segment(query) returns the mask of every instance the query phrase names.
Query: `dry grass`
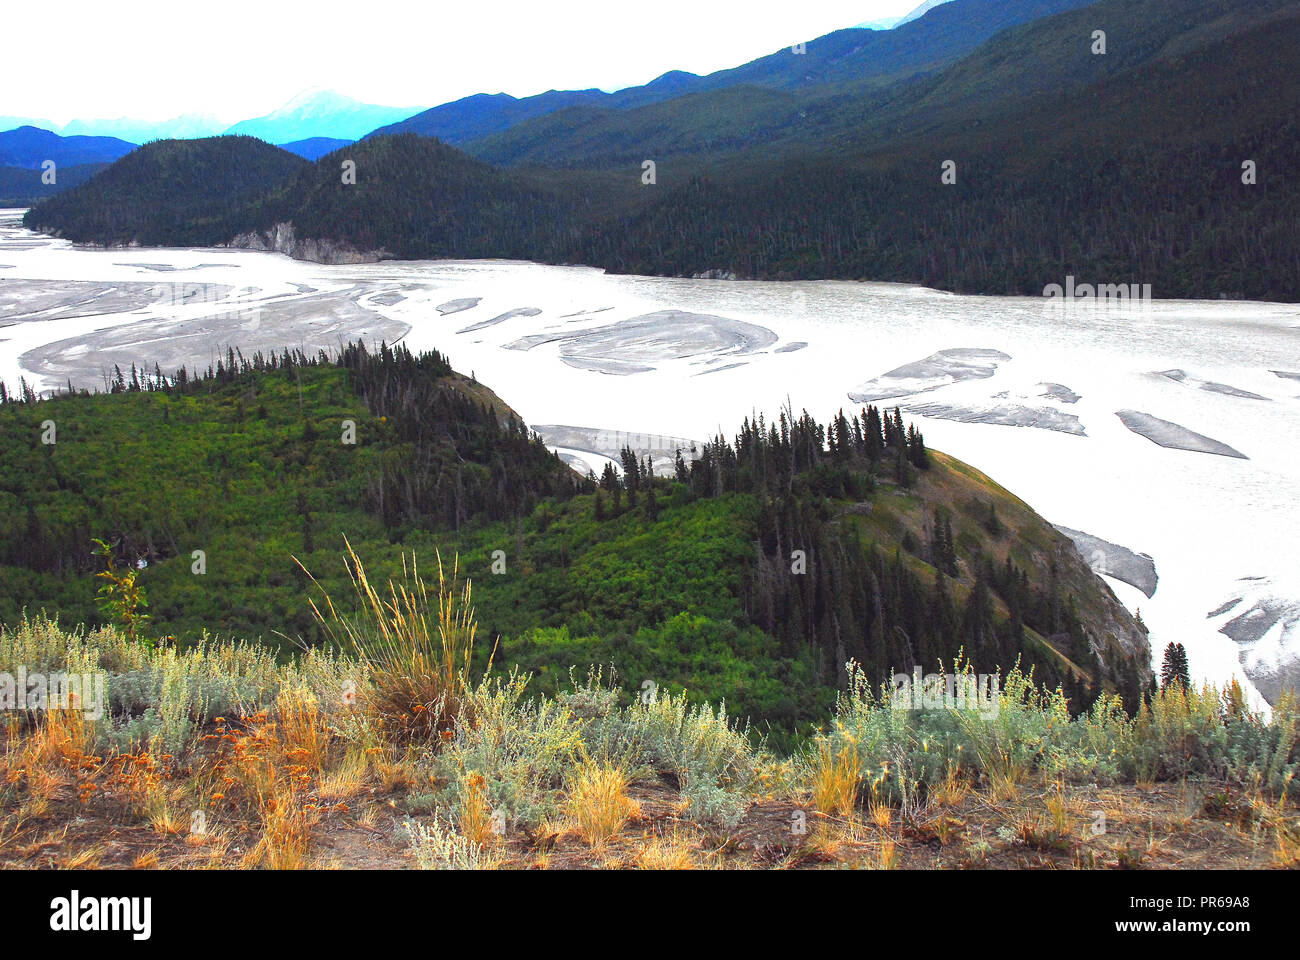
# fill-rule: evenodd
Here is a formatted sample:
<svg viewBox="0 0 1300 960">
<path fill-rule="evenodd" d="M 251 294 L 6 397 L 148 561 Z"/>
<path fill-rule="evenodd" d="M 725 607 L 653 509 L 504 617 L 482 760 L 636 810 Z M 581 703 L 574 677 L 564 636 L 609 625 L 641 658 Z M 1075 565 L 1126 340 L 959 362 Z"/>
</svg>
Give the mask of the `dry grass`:
<svg viewBox="0 0 1300 960">
<path fill-rule="evenodd" d="M 856 806 L 858 786 L 861 778 L 862 762 L 854 742 L 848 738 L 838 751 L 833 751 L 829 740 L 823 740 L 818 743 L 818 753 L 812 769 L 812 795 L 815 808 L 821 813 L 846 818 L 851 816 Z"/>
<path fill-rule="evenodd" d="M 232 719 L 201 720 L 179 759 L 163 753 L 156 738 L 98 757 L 96 727 L 79 710 L 54 711 L 10 723 L 0 760 L 0 867 L 182 868 L 449 867 L 464 869 L 927 868 L 1248 868 L 1300 866 L 1300 818 L 1285 775 L 1294 740 L 1283 738 L 1271 764 L 1260 762 L 1256 785 L 1171 777 L 1165 769 L 1149 782 L 1102 787 L 1058 777 L 1007 749 L 1010 737 L 985 738 L 979 767 L 951 765 L 942 778 L 902 791 L 885 789 L 912 775 L 901 759 L 895 781 L 887 781 L 891 763 L 840 728 L 811 752 L 779 767 L 767 757 L 768 776 L 727 786 L 741 802 L 733 819 L 711 819 L 686 778 L 651 775 L 634 752 L 623 767 L 587 759 L 587 731 L 563 705 L 551 713 L 511 711 L 466 686 L 469 654 L 475 633 L 469 590 L 440 574 L 436 598 L 414 570 L 380 596 L 350 553 L 362 615 L 345 622 L 326 600 L 338 630 L 369 650 L 373 690 L 364 673 L 328 672 L 322 684 L 287 666 L 261 708 L 232 712 Z M 491 807 L 498 790 L 515 789 L 516 751 L 537 765 L 537 776 L 502 802 L 517 816 L 503 832 Z M 356 703 L 332 702 L 330 690 L 346 675 L 361 681 Z M 656 749 L 691 743 L 681 731 L 658 730 L 643 717 L 646 735 L 663 738 Z M 1164 707 L 1145 721 L 1150 733 L 1183 721 Z M 863 779 L 863 756 L 883 765 L 878 780 Z"/>
<path fill-rule="evenodd" d="M 486 789 L 486 779 L 480 774 L 474 773 L 467 778 L 465 795 L 461 807 L 460 823 L 461 835 L 471 843 L 477 845 L 486 845 L 496 838 L 493 826 L 493 812 L 488 801 Z"/>
<path fill-rule="evenodd" d="M 1065 786 L 1063 780 L 1058 779 L 1052 785 L 1044 801 L 1052 829 L 1057 835 L 1064 836 L 1071 832 L 1071 819 L 1065 795 Z"/>
<path fill-rule="evenodd" d="M 1271 863 L 1275 867 L 1287 869 L 1300 869 L 1300 830 L 1294 825 L 1288 826 L 1280 823 L 1275 829 L 1276 845 Z"/>
<path fill-rule="evenodd" d="M 261 711 L 232 726 L 223 721 L 209 738 L 216 743 L 211 791 L 206 804 L 219 814 L 256 824 L 258 838 L 243 857 L 242 866 L 276 869 L 301 869 L 309 866 L 313 829 L 328 809 L 346 810 L 341 799 L 331 806 L 322 795 L 334 734 L 318 704 L 303 691 L 285 690 L 272 712 Z M 337 795 L 340 784 L 357 777 L 354 759 L 351 769 L 336 770 L 330 785 Z"/>
<path fill-rule="evenodd" d="M 280 870 L 303 869 L 310 865 L 309 852 L 313 829 L 320 819 L 319 807 L 305 802 L 298 793 L 289 788 L 279 788 L 259 811 L 263 825 L 262 835 L 245 859 L 248 865 Z"/>
<path fill-rule="evenodd" d="M 571 811 L 580 835 L 592 846 L 602 846 L 621 831 L 627 823 L 638 811 L 637 804 L 628 797 L 626 776 L 621 769 L 606 767 L 587 762 L 576 774 L 570 793 Z"/>
<path fill-rule="evenodd" d="M 802 801 L 770 800 L 757 804 L 733 830 L 720 831 L 683 820 L 680 791 L 657 781 L 629 784 L 621 771 L 586 763 L 571 783 L 565 824 L 494 836 L 486 797 L 472 787 L 454 832 L 472 844 L 482 843 L 475 866 L 535 869 L 618 868 L 669 870 L 707 867 L 804 869 L 844 866 L 872 869 L 961 868 L 1248 868 L 1300 866 L 1300 818 L 1293 802 L 1235 790 L 1227 785 L 1163 784 L 1146 791 L 1129 784 L 1101 789 L 1055 780 L 1023 788 L 1014 803 L 1000 800 L 989 790 L 956 784 L 918 819 L 875 798 L 861 818 L 819 817 L 805 836 L 792 834 L 790 824 Z M 151 767 L 139 756 L 107 761 L 95 775 L 103 788 L 81 800 L 75 775 L 58 760 L 45 814 L 20 816 L 16 806 L 0 817 L 0 863 L 7 866 L 172 868 L 223 867 L 303 869 L 322 866 L 408 867 L 412 862 L 405 843 L 393 838 L 404 791 L 387 792 L 381 775 L 361 750 L 330 745 L 320 770 L 308 768 L 303 736 L 280 728 L 277 710 L 230 724 L 205 759 L 193 758 L 196 772 L 208 762 L 225 777 L 177 782 L 166 777 L 150 793 Z M 184 830 L 188 806 L 204 784 L 221 787 L 209 809 L 208 831 L 197 835 Z M 164 796 L 169 807 L 151 817 L 139 797 Z M 339 811 L 343 797 L 356 798 L 357 815 Z M 132 785 L 113 785 L 114 777 L 128 778 Z M 1092 832 L 1098 812 L 1104 830 Z"/>
<path fill-rule="evenodd" d="M 657 835 L 651 838 L 638 852 L 634 861 L 636 868 L 647 870 L 689 870 L 698 869 L 700 865 L 690 842 L 675 831 L 667 836 Z"/>
<path fill-rule="evenodd" d="M 969 794 L 972 788 L 970 781 L 961 777 L 956 769 L 949 767 L 944 779 L 937 784 L 931 791 L 931 799 L 940 806 L 956 806 L 961 804 Z"/>
<path fill-rule="evenodd" d="M 887 803 L 874 797 L 868 803 L 868 815 L 871 821 L 881 830 L 889 829 L 893 819 L 893 808 Z"/>
<path fill-rule="evenodd" d="M 343 758 L 335 768 L 322 771 L 317 793 L 321 800 L 345 801 L 362 793 L 366 785 L 369 762 L 363 751 L 351 750 L 346 752 Z"/>
<path fill-rule="evenodd" d="M 161 864 L 161 860 L 159 854 L 155 851 L 150 851 L 137 856 L 131 865 L 133 869 L 157 869 Z"/>
<path fill-rule="evenodd" d="M 897 868 L 899 864 L 899 857 L 897 845 L 893 840 L 884 839 L 879 845 L 876 863 L 877 868 L 883 870 L 892 870 Z"/>
<path fill-rule="evenodd" d="M 285 745 L 287 754 L 294 756 L 308 768 L 319 771 L 324 765 L 327 753 L 334 737 L 333 731 L 315 698 L 308 692 L 302 689 L 290 688 L 280 692 L 275 705 L 275 720 L 281 742 Z"/>
<path fill-rule="evenodd" d="M 815 824 L 809 834 L 806 846 L 806 852 L 813 854 L 816 858 L 829 861 L 838 859 L 851 830 L 851 825 L 823 819 Z"/>
<path fill-rule="evenodd" d="M 362 695 L 371 711 L 385 720 L 392 731 L 410 739 L 425 741 L 451 731 L 468 709 L 470 665 L 477 627 L 472 606 L 472 585 L 468 580 L 458 589 L 458 558 L 448 578 L 438 555 L 438 580 L 435 594 L 420 576 L 415 556 L 403 557 L 402 580 L 389 580 L 386 591 L 376 588 L 368 578 L 362 562 L 347 542 L 347 570 L 357 598 L 358 612 L 351 617 L 341 613 L 328 593 L 323 592 L 324 612 L 311 600 L 312 610 L 329 637 L 342 648 L 354 652 L 371 670 L 372 682 Z"/>
</svg>

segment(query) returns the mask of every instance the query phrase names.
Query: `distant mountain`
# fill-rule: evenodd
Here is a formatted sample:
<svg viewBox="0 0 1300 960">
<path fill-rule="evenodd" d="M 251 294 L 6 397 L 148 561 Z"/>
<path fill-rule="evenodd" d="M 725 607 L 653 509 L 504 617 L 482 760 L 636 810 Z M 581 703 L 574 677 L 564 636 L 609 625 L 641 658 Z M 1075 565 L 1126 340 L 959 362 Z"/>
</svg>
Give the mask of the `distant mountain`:
<svg viewBox="0 0 1300 960">
<path fill-rule="evenodd" d="M 1294 68 L 1294 51 L 1300 48 L 1300 7 L 1286 0 L 1108 0 L 1007 33 L 945 72 L 874 101 L 879 114 L 846 115 L 838 137 L 801 153 L 794 141 L 758 149 L 668 192 L 642 212 L 586 234 L 587 247 L 568 258 L 617 272 L 685 276 L 718 269 L 743 277 L 773 279 L 886 278 L 969 293 L 1036 294 L 1065 275 L 1151 284 L 1156 297 L 1217 299 L 1220 295 L 1300 302 L 1300 274 L 1285 265 L 1300 262 L 1300 186 L 1289 173 L 1300 166 L 1300 80 Z M 1099 21 L 1130 42 L 1103 58 L 1087 52 L 1088 29 Z M 941 163 L 956 163 L 956 183 L 941 184 Z M 1243 159 L 1258 173 L 1254 184 L 1243 181 Z"/>
<path fill-rule="evenodd" d="M 314 137 L 308 139 L 279 144 L 280 148 L 310 161 L 315 161 L 320 157 L 355 142 L 354 140 L 323 137 Z"/>
<path fill-rule="evenodd" d="M 372 132 L 372 136 L 412 132 L 458 146 L 485 140 L 483 150 L 469 145 L 470 152 L 495 162 L 542 162 L 538 156 L 556 153 L 537 139 L 563 130 L 587 135 L 585 124 L 601 114 L 572 111 L 556 125 L 542 120 L 573 108 L 622 111 L 659 104 L 693 93 L 744 86 L 795 89 L 838 81 L 891 77 L 952 62 L 1006 27 L 1084 5 L 1093 0 L 932 0 L 897 23 L 914 21 L 942 2 L 961 8 L 959 14 L 930 17 L 903 30 L 869 34 L 853 27 L 807 43 L 803 55 L 786 49 L 743 66 L 704 76 L 673 70 L 646 84 L 608 94 L 599 90 L 553 91 L 521 99 L 504 94 L 479 94 L 433 108 Z M 531 121 L 542 121 L 519 133 L 517 145 L 504 138 L 491 139 Z"/>
<path fill-rule="evenodd" d="M 29 206 L 41 200 L 57 195 L 81 184 L 109 166 L 105 162 L 58 167 L 55 184 L 42 183 L 42 170 L 19 167 L 0 166 L 0 208 Z"/>
<path fill-rule="evenodd" d="M 562 110 L 463 145 L 470 154 L 499 165 L 540 165 L 576 169 L 629 166 L 654 157 L 662 169 L 711 163 L 748 151 L 770 157 L 831 150 L 855 154 L 910 138 L 970 128 L 1032 101 L 1101 82 L 1159 57 L 1172 56 L 1296 7 L 1291 0 L 1146 0 L 1120 18 L 1114 1 L 1087 6 L 1074 0 L 1020 0 L 1002 7 L 1000 0 L 951 0 L 922 18 L 888 33 L 847 30 L 808 43 L 808 57 L 816 57 L 829 75 L 842 73 L 831 52 L 856 34 L 859 46 L 875 49 L 874 65 L 857 80 L 840 80 L 812 86 L 774 89 L 752 84 L 697 93 L 630 110 Z M 905 48 L 886 42 L 913 34 L 928 36 L 929 50 L 954 43 L 979 17 L 983 29 L 1005 17 L 1017 18 L 1053 5 L 1065 8 L 1055 14 L 1013 24 L 962 57 L 935 69 L 903 69 L 885 78 L 869 74 Z M 1086 42 L 1100 16 L 1129 32 L 1127 42 L 1113 43 L 1106 56 L 1091 56 Z"/>
<path fill-rule="evenodd" d="M 468 98 L 458 104 L 477 103 L 472 124 L 457 111 L 437 107 L 398 125 L 402 130 L 438 137 L 490 162 L 574 166 L 598 164 L 637 153 L 639 158 L 694 152 L 733 149 L 746 138 L 738 136 L 743 127 L 771 126 L 777 118 L 798 117 L 800 110 L 788 96 L 776 116 L 766 114 L 772 93 L 756 93 L 752 111 L 733 92 L 742 87 L 804 95 L 845 84 L 878 86 L 948 66 L 1007 28 L 1087 5 L 1093 0 L 952 0 L 923 17 L 890 31 L 842 30 L 808 42 L 800 55 L 787 48 L 745 65 L 703 76 L 675 70 L 646 85 L 603 95 L 599 91 L 553 92 L 524 100 Z M 696 101 L 687 109 L 681 97 L 720 91 L 718 102 Z M 635 118 L 626 115 L 639 108 L 645 111 Z M 712 131 L 718 123 L 723 131 L 714 137 Z"/>
<path fill-rule="evenodd" d="M 0 116 L 0 130 L 11 130 L 19 127 L 30 126 L 56 132 L 60 129 L 58 125 L 44 119 L 39 118 L 12 116 Z"/>
<path fill-rule="evenodd" d="M 393 124 L 374 130 L 371 136 L 411 133 L 436 138 L 456 146 L 504 131 L 518 124 L 571 108 L 586 107 L 618 110 L 659 103 L 692 91 L 702 79 L 697 75 L 681 71 L 671 71 L 642 86 L 627 88 L 611 94 L 597 89 L 570 91 L 552 91 L 525 98 L 518 98 L 505 94 L 478 94 L 432 108 Z"/>
<path fill-rule="evenodd" d="M 138 144 L 160 139 L 187 139 L 211 136 L 220 133 L 227 125 L 212 115 L 186 114 L 162 121 L 150 121 L 131 118 L 103 119 L 75 119 L 63 126 L 49 128 L 64 136 L 80 135 L 111 136 Z"/>
<path fill-rule="evenodd" d="M 419 108 L 381 106 L 366 104 L 331 91 L 311 90 L 300 94 L 268 115 L 239 122 L 225 130 L 225 134 L 254 136 L 271 143 L 286 143 L 316 138 L 359 139 L 376 128 L 394 123 L 418 112 Z"/>
<path fill-rule="evenodd" d="M 953 0 L 927 0 L 927 1 L 899 20 L 895 26 L 900 26 L 918 19 L 925 15 L 931 10 L 946 3 L 953 2 Z"/>
<path fill-rule="evenodd" d="M 453 145 L 498 132 L 523 121 L 572 106 L 605 104 L 611 96 L 599 90 L 569 91 L 553 91 L 522 99 L 505 94 L 478 94 L 432 108 L 375 130 L 369 135 L 374 136 L 410 133 L 436 138 Z"/>
<path fill-rule="evenodd" d="M 1300 183 L 1288 174 L 1300 165 L 1300 77 L 1294 69 L 1294 50 L 1300 47 L 1300 5 L 1290 0 L 1106 0 L 1010 27 L 955 63 L 895 79 L 877 78 L 801 88 L 753 85 L 697 92 L 630 109 L 574 105 L 466 145 L 466 152 L 420 135 L 374 136 L 322 158 L 314 165 L 262 145 L 298 165 L 296 173 L 224 202 L 201 153 L 163 171 L 138 164 L 142 147 L 78 190 L 39 204 L 27 216 L 29 226 L 55 228 L 73 240 L 120 235 L 125 222 L 139 242 L 178 245 L 235 238 L 307 259 L 502 257 L 590 265 L 624 273 L 687 276 L 720 270 L 744 277 L 783 279 L 864 278 L 901 281 L 972 293 L 1032 294 L 1068 275 L 1152 284 L 1157 296 L 1215 298 L 1224 292 L 1258 299 L 1300 301 L 1300 277 L 1287 266 L 1300 261 Z M 897 35 L 991 6 L 989 0 L 954 0 L 890 34 Z M 1090 33 L 1102 21 L 1114 41 L 1106 57 L 1090 54 Z M 656 186 L 641 183 L 641 161 L 660 158 Z M 357 183 L 340 183 L 339 160 L 356 161 Z M 940 167 L 949 158 L 956 162 L 957 182 L 941 184 Z M 1254 162 L 1258 183 L 1242 182 L 1242 158 Z M 195 206 L 176 180 L 208 194 Z M 480 162 L 488 154 L 509 167 Z"/>
<path fill-rule="evenodd" d="M 118 159 L 136 148 L 136 144 L 109 137 L 63 136 L 27 125 L 0 133 L 0 166 L 40 169 L 46 160 L 53 160 L 57 167 L 91 163 L 109 163 Z"/>
<path fill-rule="evenodd" d="M 636 165 L 651 157 L 658 161 L 688 157 L 704 159 L 723 157 L 750 146 L 767 131 L 797 122 L 802 101 L 795 92 L 752 86 L 744 86 L 693 93 L 630 109 L 572 107 L 524 122 L 500 133 L 463 144 L 464 150 L 488 162 L 508 166 L 536 165 L 578 169 Z"/>
<path fill-rule="evenodd" d="M 742 66 L 709 74 L 691 86 L 694 91 L 748 85 L 794 90 L 826 84 L 870 80 L 893 80 L 953 63 L 1005 29 L 1091 4 L 1095 0 L 950 0 L 919 18 L 886 31 L 840 30 L 806 43 L 803 55 L 786 48 Z"/>
<path fill-rule="evenodd" d="M 906 15 L 900 17 L 886 18 L 870 21 L 856 25 L 856 29 L 888 30 L 917 19 L 936 7 L 952 1 L 953 0 L 929 0 Z"/>
<path fill-rule="evenodd" d="M 885 18 L 855 25 L 854 29 L 887 30 L 891 29 L 901 21 L 901 18 Z"/>
<path fill-rule="evenodd" d="M 26 215 L 25 224 L 75 241 L 108 245 L 135 243 L 146 245 L 202 246 L 220 244 L 243 230 L 273 203 L 275 196 L 310 164 L 295 155 L 251 137 L 224 136 L 206 139 L 154 141 L 135 150 L 87 182 L 37 205 Z"/>
</svg>

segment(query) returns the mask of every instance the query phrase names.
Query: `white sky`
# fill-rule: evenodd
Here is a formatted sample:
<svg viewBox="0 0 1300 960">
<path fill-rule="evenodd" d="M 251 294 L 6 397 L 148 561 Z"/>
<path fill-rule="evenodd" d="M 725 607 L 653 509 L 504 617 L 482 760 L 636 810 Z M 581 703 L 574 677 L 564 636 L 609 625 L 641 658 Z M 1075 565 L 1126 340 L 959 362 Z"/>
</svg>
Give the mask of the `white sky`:
<svg viewBox="0 0 1300 960">
<path fill-rule="evenodd" d="M 434 0 L 290 3 L 279 0 L 64 0 L 60 3 L 14 2 L 5 4 L 4 84 L 0 91 L 0 115 L 37 117 L 62 124 L 76 118 L 163 120 L 186 113 L 212 114 L 228 123 L 266 114 L 306 88 L 320 87 L 376 104 L 427 107 L 481 91 L 526 96 L 554 88 L 617 88 L 644 83 L 673 68 L 703 73 L 740 64 L 789 45 L 856 24 L 910 12 L 921 0 L 811 0 L 801 3 L 743 0 Z"/>
</svg>

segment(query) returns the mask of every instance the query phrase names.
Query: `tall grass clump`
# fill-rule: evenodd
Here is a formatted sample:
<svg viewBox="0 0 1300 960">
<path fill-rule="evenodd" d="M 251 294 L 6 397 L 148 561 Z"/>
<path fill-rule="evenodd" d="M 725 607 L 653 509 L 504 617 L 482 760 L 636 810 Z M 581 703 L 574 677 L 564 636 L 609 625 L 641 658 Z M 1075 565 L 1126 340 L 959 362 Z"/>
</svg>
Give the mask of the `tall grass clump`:
<svg viewBox="0 0 1300 960">
<path fill-rule="evenodd" d="M 814 743 L 812 751 L 804 754 L 805 775 L 814 783 L 829 776 L 832 757 L 836 781 L 856 768 L 858 780 L 856 792 L 866 797 L 871 804 L 892 803 L 910 809 L 923 802 L 929 786 L 956 774 L 974 776 L 979 761 L 954 710 L 909 710 L 896 708 L 885 685 L 876 690 L 856 662 L 849 662 L 847 687 L 838 697 L 830 731 Z"/>
<path fill-rule="evenodd" d="M 812 770 L 811 786 L 814 805 L 819 812 L 847 818 L 851 816 L 856 806 L 862 771 L 862 758 L 851 739 L 845 739 L 837 750 L 833 747 L 830 738 L 819 738 Z"/>
<path fill-rule="evenodd" d="M 571 810 L 581 836 L 593 846 L 601 846 L 619 833 L 630 818 L 637 813 L 637 804 L 627 796 L 628 781 L 622 769 L 606 767 L 591 763 L 581 766 L 574 777 L 570 795 Z"/>
<path fill-rule="evenodd" d="M 368 669 L 371 681 L 361 695 L 368 707 L 392 725 L 394 735 L 414 740 L 434 740 L 453 731 L 458 722 L 471 718 L 470 670 L 476 631 L 470 580 L 458 587 L 458 559 L 448 577 L 438 554 L 438 578 L 436 592 L 421 578 L 414 554 L 403 558 L 401 580 L 389 580 L 386 589 L 376 587 L 368 578 L 363 564 L 347 540 L 346 568 L 357 599 L 356 613 L 348 616 L 340 612 L 327 592 L 323 591 L 324 612 L 311 600 L 312 613 L 338 647 L 353 652 Z"/>
<path fill-rule="evenodd" d="M 969 710 L 955 711 L 957 721 L 978 761 L 978 766 L 996 793 L 1002 796 L 1013 796 L 1019 783 L 1033 771 L 1041 769 L 1054 773 L 1071 765 L 1067 732 L 1070 722 L 1068 702 L 1059 688 L 1053 691 L 1041 688 L 1034 682 L 1032 672 L 1023 672 L 1017 663 L 1001 682 L 996 711 Z"/>
</svg>

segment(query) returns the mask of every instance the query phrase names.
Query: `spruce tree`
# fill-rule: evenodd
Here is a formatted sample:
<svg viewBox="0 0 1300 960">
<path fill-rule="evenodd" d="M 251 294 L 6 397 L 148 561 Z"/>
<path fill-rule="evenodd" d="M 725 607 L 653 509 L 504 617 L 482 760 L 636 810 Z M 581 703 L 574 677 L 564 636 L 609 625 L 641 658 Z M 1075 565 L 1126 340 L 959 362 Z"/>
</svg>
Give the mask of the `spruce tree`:
<svg viewBox="0 0 1300 960">
<path fill-rule="evenodd" d="M 958 576 L 957 558 L 950 516 L 947 511 L 943 511 L 940 520 L 940 527 L 942 539 L 942 564 L 945 573 L 954 578 Z"/>
<path fill-rule="evenodd" d="M 906 454 L 905 448 L 900 444 L 895 455 L 895 479 L 898 485 L 905 488 L 910 488 L 913 484 L 915 479 L 913 467 Z"/>
<path fill-rule="evenodd" d="M 879 460 L 884 446 L 883 428 L 881 419 L 878 409 L 874 406 L 868 406 L 864 415 L 864 440 L 867 456 L 873 463 Z"/>
<path fill-rule="evenodd" d="M 1160 676 L 1161 689 L 1167 691 L 1175 684 L 1180 685 L 1185 691 L 1190 689 L 1191 682 L 1187 655 L 1184 646 L 1180 643 L 1171 642 L 1166 646 Z"/>
<path fill-rule="evenodd" d="M 930 461 L 921 432 L 913 424 L 908 426 L 907 435 L 907 448 L 909 458 L 914 466 L 922 470 L 927 470 L 930 466 Z"/>
<path fill-rule="evenodd" d="M 690 476 L 689 469 L 682 455 L 680 448 L 676 449 L 675 468 L 675 476 L 678 483 L 689 484 Z"/>
</svg>

